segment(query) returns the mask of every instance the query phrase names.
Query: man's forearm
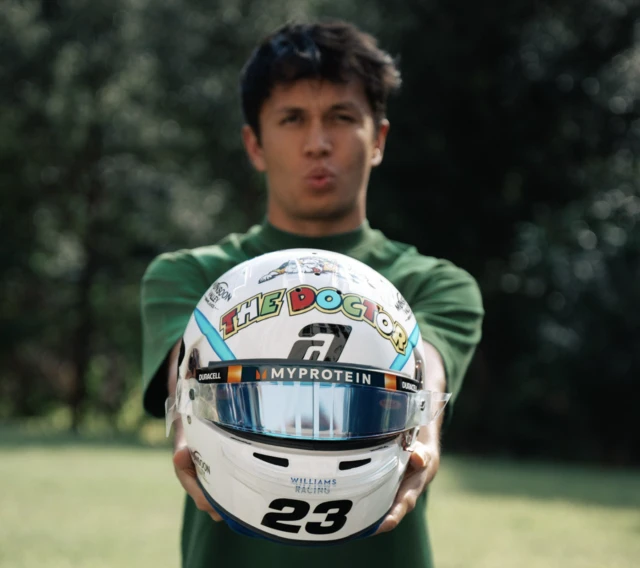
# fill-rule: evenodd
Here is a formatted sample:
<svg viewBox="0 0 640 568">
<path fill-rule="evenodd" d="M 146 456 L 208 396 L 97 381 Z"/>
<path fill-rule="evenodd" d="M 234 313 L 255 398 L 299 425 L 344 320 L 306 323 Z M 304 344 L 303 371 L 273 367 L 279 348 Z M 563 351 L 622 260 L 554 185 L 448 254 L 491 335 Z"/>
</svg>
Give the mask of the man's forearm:
<svg viewBox="0 0 640 568">
<path fill-rule="evenodd" d="M 181 343 L 179 340 L 172 349 L 168 358 L 168 379 L 167 384 L 169 396 L 175 396 L 177 381 L 177 375 L 178 359 Z M 173 423 L 175 435 L 174 433 L 173 445 L 174 451 L 178 448 L 185 445 L 185 438 L 184 431 L 181 419 L 178 417 Z"/>
<path fill-rule="evenodd" d="M 443 361 L 438 351 L 430 344 L 423 340 L 425 359 L 425 363 L 423 371 L 423 382 L 425 390 L 436 392 L 446 392 L 447 388 L 446 375 Z M 442 422 L 442 413 L 437 421 L 440 425 Z"/>
<path fill-rule="evenodd" d="M 425 363 L 423 373 L 423 381 L 424 389 L 435 392 L 447 392 L 446 375 L 442 359 L 438 351 L 429 343 L 423 341 L 425 357 Z M 437 418 L 421 428 L 418 435 L 418 440 L 424 444 L 431 447 L 433 451 L 439 452 L 441 428 L 444 415 L 442 411 Z"/>
</svg>

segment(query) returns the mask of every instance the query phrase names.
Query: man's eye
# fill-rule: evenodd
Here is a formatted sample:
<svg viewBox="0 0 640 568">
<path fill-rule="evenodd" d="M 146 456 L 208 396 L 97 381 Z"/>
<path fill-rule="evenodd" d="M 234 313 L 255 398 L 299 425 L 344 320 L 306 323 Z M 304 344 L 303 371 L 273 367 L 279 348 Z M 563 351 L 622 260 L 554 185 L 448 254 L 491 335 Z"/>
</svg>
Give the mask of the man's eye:
<svg viewBox="0 0 640 568">
<path fill-rule="evenodd" d="M 351 123 L 355 122 L 355 121 L 354 117 L 348 114 L 338 114 L 336 115 L 335 116 L 336 120 L 340 121 L 341 122 L 346 122 Z"/>
<path fill-rule="evenodd" d="M 301 119 L 299 115 L 289 115 L 282 119 L 281 124 L 287 124 L 296 123 L 300 121 Z"/>
</svg>

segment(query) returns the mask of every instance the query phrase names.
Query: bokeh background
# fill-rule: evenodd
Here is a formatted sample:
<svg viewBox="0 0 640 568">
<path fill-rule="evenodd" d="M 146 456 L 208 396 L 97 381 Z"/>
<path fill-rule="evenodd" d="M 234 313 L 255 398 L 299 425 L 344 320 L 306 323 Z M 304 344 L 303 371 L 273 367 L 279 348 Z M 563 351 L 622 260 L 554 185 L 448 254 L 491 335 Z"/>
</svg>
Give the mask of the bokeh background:
<svg viewBox="0 0 640 568">
<path fill-rule="evenodd" d="M 453 0 L 269 0 L 162 0 L 0 0 L 0 423 L 2 446 L 10 456 L 25 446 L 83 443 L 107 439 L 145 447 L 164 444 L 162 424 L 144 415 L 141 407 L 139 283 L 147 264 L 160 252 L 208 244 L 263 220 L 264 181 L 252 171 L 241 147 L 238 73 L 259 38 L 290 19 L 345 17 L 379 38 L 380 45 L 398 58 L 404 81 L 402 91 L 389 102 L 390 136 L 383 165 L 373 172 L 369 198 L 370 223 L 392 238 L 415 244 L 423 254 L 448 258 L 473 274 L 481 286 L 487 311 L 483 337 L 442 444 L 463 470 L 483 459 L 564 467 L 568 464 L 622 476 L 636 489 L 640 450 L 640 204 L 640 4 L 634 0 L 494 0 L 482 3 Z M 612 509 L 640 504 L 617 495 Z M 500 476 L 487 474 L 488 484 L 500 495 Z M 634 517 L 635 537 L 640 540 L 640 518 Z M 575 486 L 569 473 L 564 486 Z M 623 483 L 609 479 L 595 485 Z"/>
</svg>

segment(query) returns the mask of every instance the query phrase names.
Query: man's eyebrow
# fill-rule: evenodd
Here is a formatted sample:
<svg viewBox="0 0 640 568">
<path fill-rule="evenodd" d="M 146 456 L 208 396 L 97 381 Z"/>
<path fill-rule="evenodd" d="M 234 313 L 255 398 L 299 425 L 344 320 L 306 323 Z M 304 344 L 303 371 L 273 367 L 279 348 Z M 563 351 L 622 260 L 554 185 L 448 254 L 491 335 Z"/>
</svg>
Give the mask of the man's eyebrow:
<svg viewBox="0 0 640 568">
<path fill-rule="evenodd" d="M 329 107 L 328 112 L 343 111 L 360 112 L 360 107 L 354 103 L 349 101 L 344 101 L 335 103 Z M 300 114 L 306 112 L 306 109 L 302 107 L 292 106 L 285 105 L 281 107 L 274 109 L 274 113 L 279 114 Z"/>
<path fill-rule="evenodd" d="M 306 111 L 301 107 L 291 106 L 283 106 L 278 108 L 274 109 L 274 113 L 281 114 L 298 113 L 302 113 Z"/>
<path fill-rule="evenodd" d="M 352 102 L 348 101 L 343 102 L 339 102 L 334 104 L 330 107 L 330 111 L 338 111 L 343 110 L 355 112 L 360 112 L 360 107 Z"/>
</svg>

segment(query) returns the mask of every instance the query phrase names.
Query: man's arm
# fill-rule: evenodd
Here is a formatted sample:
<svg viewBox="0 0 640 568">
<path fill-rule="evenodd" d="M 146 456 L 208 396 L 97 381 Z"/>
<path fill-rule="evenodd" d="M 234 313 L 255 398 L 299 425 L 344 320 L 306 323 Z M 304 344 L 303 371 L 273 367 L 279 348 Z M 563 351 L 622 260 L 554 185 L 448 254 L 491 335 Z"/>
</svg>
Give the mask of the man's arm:
<svg viewBox="0 0 640 568">
<path fill-rule="evenodd" d="M 435 476 L 439 468 L 440 462 L 440 434 L 444 413 L 441 413 L 438 417 L 427 425 L 420 428 L 409 462 L 405 475 L 397 493 L 396 498 L 389 512 L 376 534 L 393 530 L 397 526 L 407 513 L 414 509 L 418 498 Z M 444 365 L 441 357 L 437 350 L 429 343 L 423 341 L 425 355 L 424 376 L 424 389 L 441 393 L 446 391 L 446 379 Z"/>
<path fill-rule="evenodd" d="M 197 482 L 197 476 L 193 462 L 189 451 L 184 433 L 182 422 L 179 419 L 174 422 L 175 432 L 173 443 L 174 450 L 173 461 L 175 472 L 181 484 L 187 493 L 190 495 L 198 509 L 208 513 L 214 521 L 221 521 L 222 519 L 209 504 Z M 175 394 L 177 381 L 178 359 L 182 339 L 175 344 L 170 353 L 168 361 L 168 391 L 171 396 Z"/>
</svg>

